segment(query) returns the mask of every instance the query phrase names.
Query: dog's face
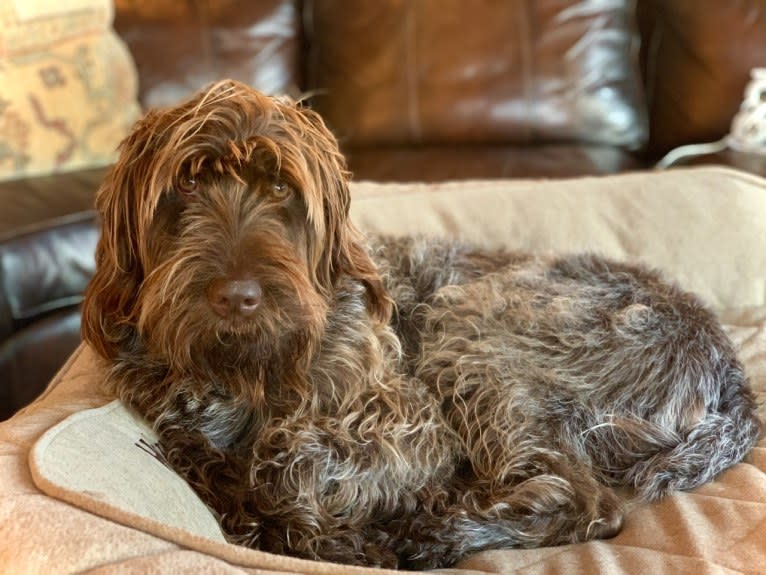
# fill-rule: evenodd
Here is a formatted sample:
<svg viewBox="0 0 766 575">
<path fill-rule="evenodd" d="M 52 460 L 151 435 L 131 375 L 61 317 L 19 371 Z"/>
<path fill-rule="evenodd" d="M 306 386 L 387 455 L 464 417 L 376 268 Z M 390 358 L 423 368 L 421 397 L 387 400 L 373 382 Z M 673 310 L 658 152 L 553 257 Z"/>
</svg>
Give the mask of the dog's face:
<svg viewBox="0 0 766 575">
<path fill-rule="evenodd" d="M 235 362 L 241 353 L 253 357 L 286 350 L 296 354 L 321 333 L 335 287 L 348 276 L 365 284 L 371 317 L 387 322 L 391 307 L 376 271 L 348 217 L 349 197 L 344 162 L 334 139 L 317 115 L 288 101 L 270 98 L 236 82 L 221 82 L 176 108 L 148 113 L 122 145 L 120 157 L 98 194 L 97 205 L 102 221 L 102 235 L 98 246 L 96 273 L 87 290 L 83 313 L 83 336 L 102 355 L 111 359 L 137 338 L 148 351 L 183 369 L 212 355 L 215 361 Z"/>
</svg>

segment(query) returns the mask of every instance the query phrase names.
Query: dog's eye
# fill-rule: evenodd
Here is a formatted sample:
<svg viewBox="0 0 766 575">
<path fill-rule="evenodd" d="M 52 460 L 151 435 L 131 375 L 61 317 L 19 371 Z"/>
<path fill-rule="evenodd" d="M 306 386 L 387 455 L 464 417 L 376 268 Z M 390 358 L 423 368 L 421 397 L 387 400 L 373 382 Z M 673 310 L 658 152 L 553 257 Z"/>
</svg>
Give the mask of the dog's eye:
<svg viewBox="0 0 766 575">
<path fill-rule="evenodd" d="M 275 181 L 272 186 L 272 193 L 275 198 L 279 199 L 283 199 L 287 197 L 291 194 L 292 190 L 290 186 L 286 183 L 281 181 Z"/>
<path fill-rule="evenodd" d="M 192 195 L 198 191 L 199 187 L 199 183 L 198 179 L 192 176 L 183 176 L 178 180 L 177 184 L 177 188 L 180 193 L 187 196 Z"/>
</svg>

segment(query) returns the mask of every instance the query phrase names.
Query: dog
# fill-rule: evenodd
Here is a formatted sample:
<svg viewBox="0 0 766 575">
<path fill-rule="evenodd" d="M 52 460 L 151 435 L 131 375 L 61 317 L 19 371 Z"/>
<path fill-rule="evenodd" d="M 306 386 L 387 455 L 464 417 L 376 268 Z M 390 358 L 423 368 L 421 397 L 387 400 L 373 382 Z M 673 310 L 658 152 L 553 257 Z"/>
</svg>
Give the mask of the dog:
<svg viewBox="0 0 766 575">
<path fill-rule="evenodd" d="M 364 237 L 349 221 L 349 175 L 336 141 L 317 113 L 293 101 L 265 96 L 243 84 L 224 80 L 176 107 L 148 112 L 122 144 L 120 155 L 96 196 L 102 229 L 96 255 L 96 272 L 84 295 L 83 338 L 107 363 L 105 387 L 155 426 L 166 461 L 188 482 L 216 516 L 228 541 L 272 552 L 351 564 L 409 568 L 445 567 L 481 550 L 556 545 L 610 537 L 620 531 L 628 502 L 655 500 L 672 491 L 696 488 L 743 458 L 761 433 L 754 398 L 731 343 L 711 312 L 697 299 L 651 270 L 590 255 L 548 256 L 477 248 L 454 241 L 423 238 Z"/>
</svg>

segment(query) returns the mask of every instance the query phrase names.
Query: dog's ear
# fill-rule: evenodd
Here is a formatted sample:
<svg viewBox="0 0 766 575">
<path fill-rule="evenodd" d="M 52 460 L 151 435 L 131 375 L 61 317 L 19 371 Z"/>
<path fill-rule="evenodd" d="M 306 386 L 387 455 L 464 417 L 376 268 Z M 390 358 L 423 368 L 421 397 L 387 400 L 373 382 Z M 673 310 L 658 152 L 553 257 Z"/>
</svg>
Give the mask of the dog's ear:
<svg viewBox="0 0 766 575">
<path fill-rule="evenodd" d="M 309 219 L 313 221 L 317 230 L 317 245 L 313 246 L 315 274 L 320 288 L 328 294 L 344 276 L 358 279 L 366 288 L 369 311 L 374 318 L 387 323 L 391 316 L 393 304 L 377 269 L 365 247 L 364 238 L 351 222 L 349 216 L 350 197 L 345 159 L 340 152 L 335 138 L 316 112 L 298 105 L 294 107 L 301 130 L 300 136 L 306 145 L 302 146 L 313 185 L 306 187 L 303 192 L 309 209 Z"/>
<path fill-rule="evenodd" d="M 138 246 L 142 217 L 147 207 L 143 206 L 145 189 L 151 182 L 150 150 L 153 146 L 152 140 L 156 134 L 156 112 L 150 112 L 136 124 L 131 133 L 120 145 L 120 158 L 107 175 L 96 196 L 96 207 L 100 218 L 101 232 L 95 255 L 96 265 L 94 274 L 85 291 L 82 312 L 82 336 L 102 357 L 114 358 L 121 344 L 132 336 L 136 310 L 135 301 L 143 276 Z"/>
</svg>

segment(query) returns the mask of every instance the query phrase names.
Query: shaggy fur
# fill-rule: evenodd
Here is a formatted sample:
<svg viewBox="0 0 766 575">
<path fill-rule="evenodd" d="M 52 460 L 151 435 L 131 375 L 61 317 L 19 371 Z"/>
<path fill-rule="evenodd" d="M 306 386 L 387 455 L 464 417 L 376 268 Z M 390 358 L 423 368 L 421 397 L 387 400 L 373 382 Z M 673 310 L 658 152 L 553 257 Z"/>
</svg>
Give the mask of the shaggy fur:
<svg viewBox="0 0 766 575">
<path fill-rule="evenodd" d="M 711 313 L 695 298 L 648 270 L 591 256 L 548 258 L 502 251 L 485 251 L 448 241 L 378 238 L 368 244 L 349 222 L 347 176 L 335 141 L 316 114 L 288 101 L 269 98 L 239 84 L 225 81 L 173 109 L 150 112 L 135 128 L 97 198 L 104 230 L 97 251 L 97 270 L 85 296 L 83 336 L 110 364 L 106 385 L 154 424 L 167 459 L 214 511 L 230 541 L 273 552 L 348 563 L 420 568 L 450 565 L 479 549 L 564 544 L 615 535 L 623 521 L 624 490 L 643 500 L 658 499 L 673 489 L 694 489 L 744 457 L 760 433 L 753 398 L 731 344 Z"/>
</svg>

